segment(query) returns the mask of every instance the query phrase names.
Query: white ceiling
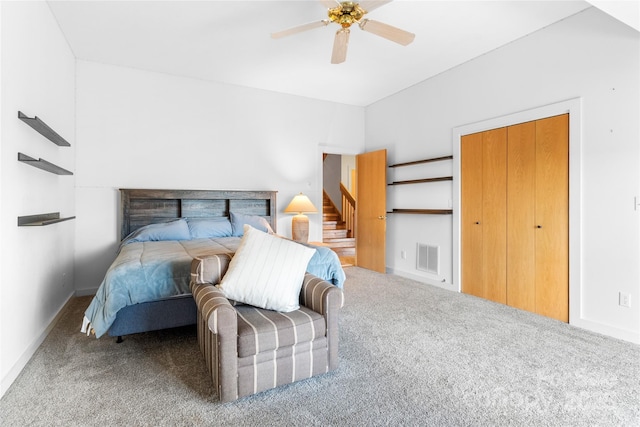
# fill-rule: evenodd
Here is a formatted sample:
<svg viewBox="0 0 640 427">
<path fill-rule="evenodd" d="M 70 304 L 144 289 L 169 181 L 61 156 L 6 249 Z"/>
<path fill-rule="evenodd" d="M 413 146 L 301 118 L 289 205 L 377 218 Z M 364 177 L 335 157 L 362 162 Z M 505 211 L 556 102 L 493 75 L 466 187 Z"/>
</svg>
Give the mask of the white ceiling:
<svg viewBox="0 0 640 427">
<path fill-rule="evenodd" d="M 353 105 L 365 106 L 590 7 L 586 1 L 419 1 L 397 0 L 373 11 L 366 16 L 415 33 L 415 42 L 405 47 L 352 27 L 346 63 L 330 65 L 334 33 L 339 27 L 335 24 L 275 40 L 269 34 L 299 24 L 326 19 L 326 10 L 318 0 L 280 1 L 86 1 L 48 1 L 76 57 L 80 59 L 274 91 Z"/>
</svg>

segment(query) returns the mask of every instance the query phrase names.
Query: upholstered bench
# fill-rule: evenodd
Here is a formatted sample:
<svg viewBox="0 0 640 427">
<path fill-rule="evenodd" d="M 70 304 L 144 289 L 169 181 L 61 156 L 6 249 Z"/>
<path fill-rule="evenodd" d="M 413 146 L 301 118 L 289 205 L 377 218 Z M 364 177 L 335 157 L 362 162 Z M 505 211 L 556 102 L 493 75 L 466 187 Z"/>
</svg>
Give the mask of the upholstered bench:
<svg viewBox="0 0 640 427">
<path fill-rule="evenodd" d="M 214 286 L 224 275 L 231 257 L 218 255 L 192 261 L 191 290 L 197 306 L 197 327 L 198 341 L 221 402 L 232 401 L 248 395 L 331 371 L 338 366 L 338 313 L 343 304 L 343 293 L 339 288 L 310 274 L 305 274 L 300 293 L 300 309 L 288 312 L 280 312 L 237 303 L 226 298 L 223 291 Z"/>
</svg>

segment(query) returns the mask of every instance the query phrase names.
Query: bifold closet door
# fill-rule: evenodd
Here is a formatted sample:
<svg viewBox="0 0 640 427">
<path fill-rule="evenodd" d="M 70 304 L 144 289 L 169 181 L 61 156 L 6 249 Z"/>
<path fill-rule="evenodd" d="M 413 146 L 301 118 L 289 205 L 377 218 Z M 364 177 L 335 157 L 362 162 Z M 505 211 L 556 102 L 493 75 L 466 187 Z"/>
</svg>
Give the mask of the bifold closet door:
<svg viewBox="0 0 640 427">
<path fill-rule="evenodd" d="M 568 178 L 569 150 L 568 146 L 569 136 L 569 115 L 566 114 L 536 121 L 536 150 L 535 239 L 536 255 L 535 259 L 536 283 L 535 287 L 536 313 L 566 322 L 569 320 L 569 231 L 568 218 L 569 182 Z"/>
<path fill-rule="evenodd" d="M 464 136 L 461 142 L 461 194 L 463 202 L 461 215 L 462 227 L 462 276 L 463 292 L 478 296 L 501 303 L 506 303 L 506 252 L 506 177 L 507 136 L 506 127 L 475 134 Z"/>
<path fill-rule="evenodd" d="M 536 311 L 536 240 L 536 222 L 535 218 L 536 194 L 536 122 L 528 122 L 508 127 L 508 150 L 507 160 L 508 164 L 507 187 L 507 221 L 508 225 L 507 240 L 507 284 L 507 305 L 532 312 Z"/>
<path fill-rule="evenodd" d="M 483 231 L 481 224 L 483 194 L 482 187 L 483 183 L 482 176 L 482 133 L 466 135 L 461 138 L 460 166 L 461 170 L 461 200 L 462 200 L 460 217 L 461 225 L 461 274 L 462 292 L 484 298 L 483 271 L 482 241 Z"/>
<path fill-rule="evenodd" d="M 562 115 L 464 136 L 461 140 L 461 276 L 463 292 L 567 322 L 568 314 L 568 115 Z"/>
<path fill-rule="evenodd" d="M 483 249 L 483 279 L 486 299 L 501 303 L 506 304 L 507 284 L 506 278 L 507 264 L 507 247 L 506 243 L 507 227 L 507 197 L 506 193 L 507 189 L 506 181 L 507 177 L 507 128 L 501 128 L 483 132 L 483 151 L 482 156 L 483 168 L 483 197 L 481 226 L 483 230 L 483 237 L 482 241 Z"/>
<path fill-rule="evenodd" d="M 507 193 L 508 197 L 507 220 L 508 225 L 507 238 L 507 305 L 568 322 L 568 115 L 562 115 L 508 127 L 508 162 Z"/>
</svg>

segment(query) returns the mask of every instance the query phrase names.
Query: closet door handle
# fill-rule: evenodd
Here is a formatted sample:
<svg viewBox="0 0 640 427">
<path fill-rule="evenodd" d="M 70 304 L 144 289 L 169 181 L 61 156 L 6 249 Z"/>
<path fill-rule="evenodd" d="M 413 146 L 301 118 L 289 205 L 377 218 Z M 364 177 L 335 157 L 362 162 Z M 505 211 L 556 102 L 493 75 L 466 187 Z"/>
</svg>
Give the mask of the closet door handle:
<svg viewBox="0 0 640 427">
<path fill-rule="evenodd" d="M 478 221 L 476 221 L 475 224 L 478 225 L 481 223 Z"/>
<path fill-rule="evenodd" d="M 536 228 L 541 229 L 542 227 L 542 225 L 537 225 Z"/>
</svg>

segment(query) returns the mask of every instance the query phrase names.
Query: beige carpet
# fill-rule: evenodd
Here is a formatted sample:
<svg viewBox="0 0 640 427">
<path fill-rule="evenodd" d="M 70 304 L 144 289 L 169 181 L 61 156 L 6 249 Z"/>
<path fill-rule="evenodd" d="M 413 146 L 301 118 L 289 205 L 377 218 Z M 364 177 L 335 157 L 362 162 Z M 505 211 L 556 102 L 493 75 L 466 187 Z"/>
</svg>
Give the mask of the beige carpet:
<svg viewBox="0 0 640 427">
<path fill-rule="evenodd" d="M 108 338 L 97 340 L 78 333 L 88 298 L 76 298 L 69 304 L 64 316 L 0 402 L 0 425 L 4 426 L 49 425 L 74 426 L 138 425 L 142 426 L 215 425 L 277 426 L 288 425 L 315 426 L 335 425 L 534 426 L 640 426 L 640 346 L 590 333 L 556 321 L 469 296 L 443 290 L 395 276 L 383 275 L 349 266 L 345 287 L 346 305 L 341 314 L 340 367 L 335 372 L 222 405 L 217 403 L 212 385 L 198 349 L 194 327 L 128 336 L 121 345 Z"/>
</svg>

